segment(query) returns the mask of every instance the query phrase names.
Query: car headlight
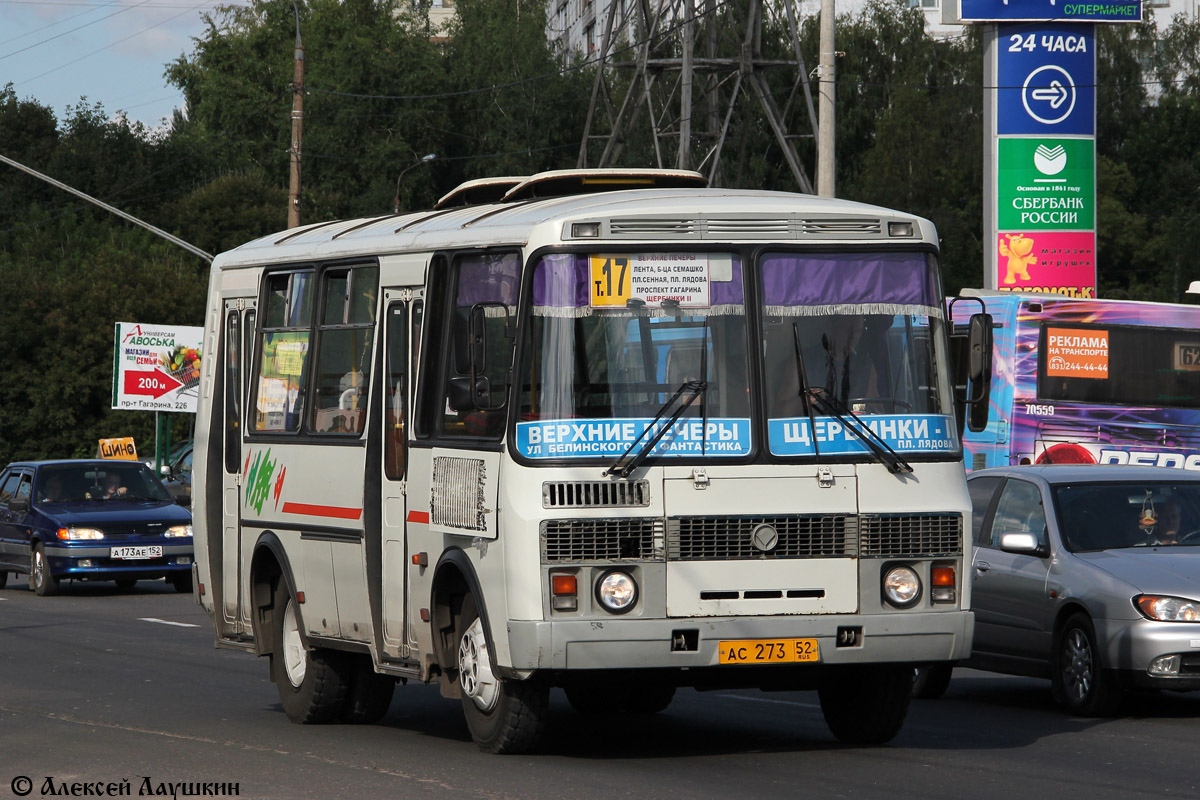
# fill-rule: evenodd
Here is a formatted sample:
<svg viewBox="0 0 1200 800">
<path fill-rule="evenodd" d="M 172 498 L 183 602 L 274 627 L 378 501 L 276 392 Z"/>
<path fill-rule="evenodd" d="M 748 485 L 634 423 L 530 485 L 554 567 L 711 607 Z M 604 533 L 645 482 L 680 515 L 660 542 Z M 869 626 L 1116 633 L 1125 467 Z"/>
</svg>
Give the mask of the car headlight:
<svg viewBox="0 0 1200 800">
<path fill-rule="evenodd" d="M 638 594 L 637 584 L 629 574 L 621 571 L 612 571 L 604 575 L 598 582 L 596 586 L 596 597 L 600 604 L 607 610 L 613 613 L 624 613 L 631 609 L 636 603 Z"/>
<path fill-rule="evenodd" d="M 76 540 L 97 540 L 104 539 L 104 535 L 102 531 L 92 528 L 85 528 L 69 527 L 57 529 L 56 535 L 59 539 L 71 541 Z"/>
<path fill-rule="evenodd" d="M 1150 620 L 1170 622 L 1200 622 L 1200 602 L 1185 598 L 1169 596 L 1149 595 L 1141 595 L 1134 598 L 1134 604 L 1143 615 Z"/>
<path fill-rule="evenodd" d="M 900 565 L 890 568 L 885 574 L 883 580 L 883 594 L 889 603 L 899 608 L 906 608 L 912 606 L 919 600 L 921 593 L 921 581 L 915 570 L 908 566 Z"/>
<path fill-rule="evenodd" d="M 171 527 L 165 532 L 164 536 L 168 538 L 172 538 L 193 537 L 193 530 L 192 525 L 181 525 Z"/>
</svg>

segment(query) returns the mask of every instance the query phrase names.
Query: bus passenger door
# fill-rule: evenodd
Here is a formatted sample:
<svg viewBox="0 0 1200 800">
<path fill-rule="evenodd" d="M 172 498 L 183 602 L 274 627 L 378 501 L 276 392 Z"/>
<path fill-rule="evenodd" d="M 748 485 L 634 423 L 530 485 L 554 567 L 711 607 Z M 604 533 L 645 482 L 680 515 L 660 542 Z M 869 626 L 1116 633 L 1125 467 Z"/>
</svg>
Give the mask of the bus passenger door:
<svg viewBox="0 0 1200 800">
<path fill-rule="evenodd" d="M 251 297 L 225 300 L 223 329 L 224 345 L 224 397 L 220 399 L 224 406 L 223 461 L 219 473 L 221 477 L 221 528 L 222 532 L 221 565 L 222 618 L 221 631 L 223 638 L 243 638 L 252 630 L 249 612 L 243 601 L 246 595 L 242 584 L 245 577 L 242 565 L 243 534 L 240 522 L 241 483 L 243 472 L 243 438 L 246 413 L 247 384 L 253 352 L 256 300 Z M 209 567 L 215 572 L 218 566 L 214 564 Z M 209 475 L 217 472 L 210 468 Z"/>
<path fill-rule="evenodd" d="M 383 654 L 385 659 L 398 660 L 411 657 L 405 625 L 407 600 L 406 578 L 408 559 L 406 530 L 407 502 L 408 449 L 407 445 L 410 401 L 415 377 L 424 292 L 420 289 L 384 289 L 385 326 L 384 333 L 383 431 L 382 520 L 382 582 Z"/>
</svg>

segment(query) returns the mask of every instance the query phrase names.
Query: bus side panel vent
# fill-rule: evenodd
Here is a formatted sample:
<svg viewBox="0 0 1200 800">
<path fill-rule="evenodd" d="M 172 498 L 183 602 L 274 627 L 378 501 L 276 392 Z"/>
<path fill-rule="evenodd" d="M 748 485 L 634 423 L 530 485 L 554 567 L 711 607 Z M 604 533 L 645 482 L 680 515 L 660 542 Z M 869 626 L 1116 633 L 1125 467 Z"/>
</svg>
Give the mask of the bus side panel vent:
<svg viewBox="0 0 1200 800">
<path fill-rule="evenodd" d="M 648 507 L 650 503 L 649 483 L 646 479 L 635 481 L 566 481 L 544 482 L 542 486 L 542 506 L 546 508 Z"/>
<path fill-rule="evenodd" d="M 484 460 L 456 457 L 434 457 L 432 474 L 430 521 L 433 525 L 479 531 L 486 530 L 485 484 L 486 480 Z"/>
</svg>

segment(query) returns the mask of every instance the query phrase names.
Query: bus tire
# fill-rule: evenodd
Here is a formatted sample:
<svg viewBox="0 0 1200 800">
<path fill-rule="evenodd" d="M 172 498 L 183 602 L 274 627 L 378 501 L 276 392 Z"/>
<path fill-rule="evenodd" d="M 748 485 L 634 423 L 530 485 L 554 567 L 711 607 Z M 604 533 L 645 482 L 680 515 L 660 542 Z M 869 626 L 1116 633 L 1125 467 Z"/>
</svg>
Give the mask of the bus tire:
<svg viewBox="0 0 1200 800">
<path fill-rule="evenodd" d="M 1055 640 L 1052 662 L 1052 687 L 1054 697 L 1074 715 L 1086 717 L 1106 717 L 1116 713 L 1122 699 L 1122 693 L 1113 676 L 1103 665 L 1093 625 L 1087 614 L 1077 613 L 1067 619 Z"/>
<path fill-rule="evenodd" d="M 831 677 L 818 691 L 821 708 L 829 729 L 838 740 L 849 744 L 874 745 L 886 743 L 896 736 L 902 727 L 909 705 L 913 679 L 911 666 L 873 666 L 857 668 L 844 667 L 842 673 Z"/>
<path fill-rule="evenodd" d="M 952 677 L 953 665 L 949 663 L 938 663 L 934 664 L 926 664 L 915 668 L 912 690 L 912 697 L 923 699 L 936 699 L 942 697 L 948 688 Z"/>
<path fill-rule="evenodd" d="M 273 645 L 271 657 L 271 676 L 276 685 L 283 708 L 289 719 L 299 724 L 319 724 L 336 721 L 346 705 L 347 682 L 346 677 L 347 665 L 344 653 L 322 648 L 307 649 L 301 639 L 295 601 L 282 579 L 275 594 L 272 618 L 273 628 Z"/>
<path fill-rule="evenodd" d="M 38 596 L 49 596 L 58 593 L 59 580 L 52 574 L 48 560 L 45 554 L 43 545 L 39 542 L 35 546 L 33 553 L 29 580 L 30 588 Z"/>
<path fill-rule="evenodd" d="M 349 672 L 349 684 L 345 703 L 341 715 L 341 721 L 350 724 L 373 724 L 378 722 L 385 716 L 391 705 L 396 684 L 396 678 L 374 672 L 371 656 L 353 656 Z"/>
<path fill-rule="evenodd" d="M 469 595 L 465 598 L 455 629 L 457 636 L 456 666 L 465 718 L 472 737 L 481 751 L 496 754 L 517 754 L 530 752 L 538 745 L 545 726 L 548 709 L 549 686 L 535 679 L 512 680 L 496 677 L 484 629 L 473 598 Z"/>
</svg>

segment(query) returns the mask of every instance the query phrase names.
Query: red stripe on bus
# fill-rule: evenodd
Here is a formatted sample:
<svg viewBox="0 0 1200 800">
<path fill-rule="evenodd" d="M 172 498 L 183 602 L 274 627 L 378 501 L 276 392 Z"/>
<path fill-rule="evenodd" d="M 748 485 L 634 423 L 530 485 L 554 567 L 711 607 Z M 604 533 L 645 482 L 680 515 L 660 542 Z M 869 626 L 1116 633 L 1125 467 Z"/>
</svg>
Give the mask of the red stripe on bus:
<svg viewBox="0 0 1200 800">
<path fill-rule="evenodd" d="M 285 502 L 282 509 L 283 513 L 342 519 L 359 519 L 362 515 L 362 509 L 306 504 L 301 503 Z"/>
<path fill-rule="evenodd" d="M 429 523 L 430 516 L 429 512 L 423 512 L 412 510 L 410 510 L 407 517 L 407 522 L 427 524 Z"/>
</svg>

